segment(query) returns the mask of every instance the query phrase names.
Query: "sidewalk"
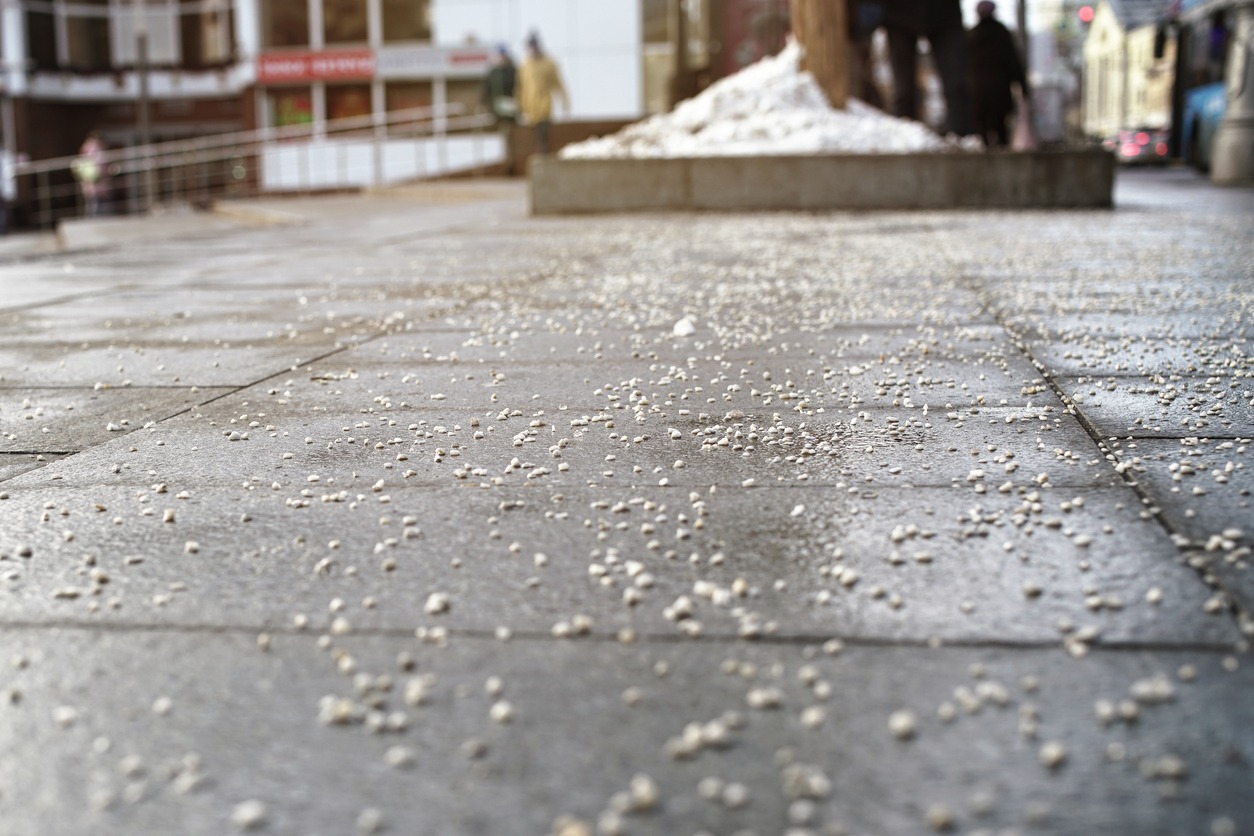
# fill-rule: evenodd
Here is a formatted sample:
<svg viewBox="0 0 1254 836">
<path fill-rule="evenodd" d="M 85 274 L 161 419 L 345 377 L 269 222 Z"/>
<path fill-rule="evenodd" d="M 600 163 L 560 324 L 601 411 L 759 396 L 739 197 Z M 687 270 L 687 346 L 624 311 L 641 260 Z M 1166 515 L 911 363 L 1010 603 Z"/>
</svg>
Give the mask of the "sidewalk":
<svg viewBox="0 0 1254 836">
<path fill-rule="evenodd" d="M 125 245 L 0 264 L 0 832 L 16 834 L 592 834 L 1237 834 L 1254 832 L 1254 588 L 1248 450 L 1254 431 L 1253 191 L 1219 191 L 1178 171 L 1122 174 L 1116 212 L 651 215 L 536 220 L 526 217 L 524 184 L 480 183 L 250 206 L 284 215 L 217 218 L 187 236 L 132 236 Z"/>
</svg>

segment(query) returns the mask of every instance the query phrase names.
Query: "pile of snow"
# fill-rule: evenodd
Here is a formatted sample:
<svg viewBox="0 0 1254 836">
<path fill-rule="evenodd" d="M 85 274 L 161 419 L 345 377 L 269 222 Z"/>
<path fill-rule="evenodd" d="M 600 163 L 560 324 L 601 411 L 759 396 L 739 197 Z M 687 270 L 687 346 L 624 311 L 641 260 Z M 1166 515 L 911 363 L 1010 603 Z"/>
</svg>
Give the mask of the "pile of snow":
<svg viewBox="0 0 1254 836">
<path fill-rule="evenodd" d="M 567 146 L 559 155 L 564 158 L 689 157 L 832 153 L 901 153 L 948 150 L 958 146 L 939 137 L 920 123 L 892 117 L 858 100 L 850 100 L 845 111 L 832 108 L 811 74 L 800 70 L 801 48 L 792 43 L 775 57 L 767 58 L 717 82 L 695 98 L 680 103 L 672 112 L 655 116 L 628 126 L 615 134 Z"/>
</svg>

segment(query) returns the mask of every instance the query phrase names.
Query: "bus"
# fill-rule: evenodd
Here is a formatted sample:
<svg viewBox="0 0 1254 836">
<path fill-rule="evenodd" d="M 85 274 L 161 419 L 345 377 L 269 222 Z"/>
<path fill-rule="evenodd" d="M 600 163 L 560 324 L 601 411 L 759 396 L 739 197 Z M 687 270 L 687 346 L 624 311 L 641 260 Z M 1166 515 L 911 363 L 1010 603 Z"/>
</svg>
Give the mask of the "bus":
<svg viewBox="0 0 1254 836">
<path fill-rule="evenodd" d="M 1173 138 L 1176 153 L 1187 163 L 1204 172 L 1210 170 L 1215 136 L 1225 113 L 1227 102 L 1225 76 L 1233 43 L 1237 0 L 1180 0 L 1174 23 L 1177 44 L 1175 81 L 1173 95 L 1173 125 L 1178 126 Z"/>
</svg>

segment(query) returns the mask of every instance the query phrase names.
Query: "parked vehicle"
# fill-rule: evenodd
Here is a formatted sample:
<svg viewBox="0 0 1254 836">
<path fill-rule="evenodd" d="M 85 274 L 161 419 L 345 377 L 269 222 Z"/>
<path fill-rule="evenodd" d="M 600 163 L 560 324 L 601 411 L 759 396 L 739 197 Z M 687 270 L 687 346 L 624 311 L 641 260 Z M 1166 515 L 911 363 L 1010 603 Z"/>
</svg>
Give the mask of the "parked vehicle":
<svg viewBox="0 0 1254 836">
<path fill-rule="evenodd" d="M 1170 142 L 1169 131 L 1144 127 L 1139 129 L 1122 130 L 1118 134 L 1103 141 L 1103 147 L 1114 152 L 1119 163 L 1126 165 L 1162 165 L 1168 162 L 1170 150 Z"/>
<path fill-rule="evenodd" d="M 1224 81 L 1189 89 L 1185 94 L 1184 101 L 1181 155 L 1184 160 L 1201 171 L 1210 171 L 1213 141 L 1226 110 L 1227 98 Z"/>
<path fill-rule="evenodd" d="M 1209 171 L 1211 164 L 1213 142 L 1227 107 L 1226 75 L 1229 70 L 1229 53 L 1232 47 L 1236 0 L 1182 0 L 1177 17 L 1173 22 L 1178 38 L 1174 120 L 1179 129 L 1177 136 L 1181 159 L 1202 171 Z"/>
</svg>

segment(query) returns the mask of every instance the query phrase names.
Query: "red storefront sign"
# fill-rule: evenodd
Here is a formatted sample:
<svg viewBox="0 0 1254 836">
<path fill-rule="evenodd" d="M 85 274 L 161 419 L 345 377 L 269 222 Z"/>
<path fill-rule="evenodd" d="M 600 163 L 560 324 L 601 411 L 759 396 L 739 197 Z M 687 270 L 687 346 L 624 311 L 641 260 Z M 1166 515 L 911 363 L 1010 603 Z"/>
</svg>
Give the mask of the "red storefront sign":
<svg viewBox="0 0 1254 836">
<path fill-rule="evenodd" d="M 285 52 L 259 55 L 257 65 L 257 82 L 263 84 L 306 82 L 320 80 L 352 80 L 374 78 L 376 65 L 373 51 L 368 49 L 314 52 Z"/>
<path fill-rule="evenodd" d="M 474 65 L 481 64 L 487 66 L 491 61 L 491 53 L 483 50 L 474 50 L 472 51 L 453 51 L 448 54 L 448 60 L 450 64 L 454 66 L 465 65 Z"/>
</svg>

